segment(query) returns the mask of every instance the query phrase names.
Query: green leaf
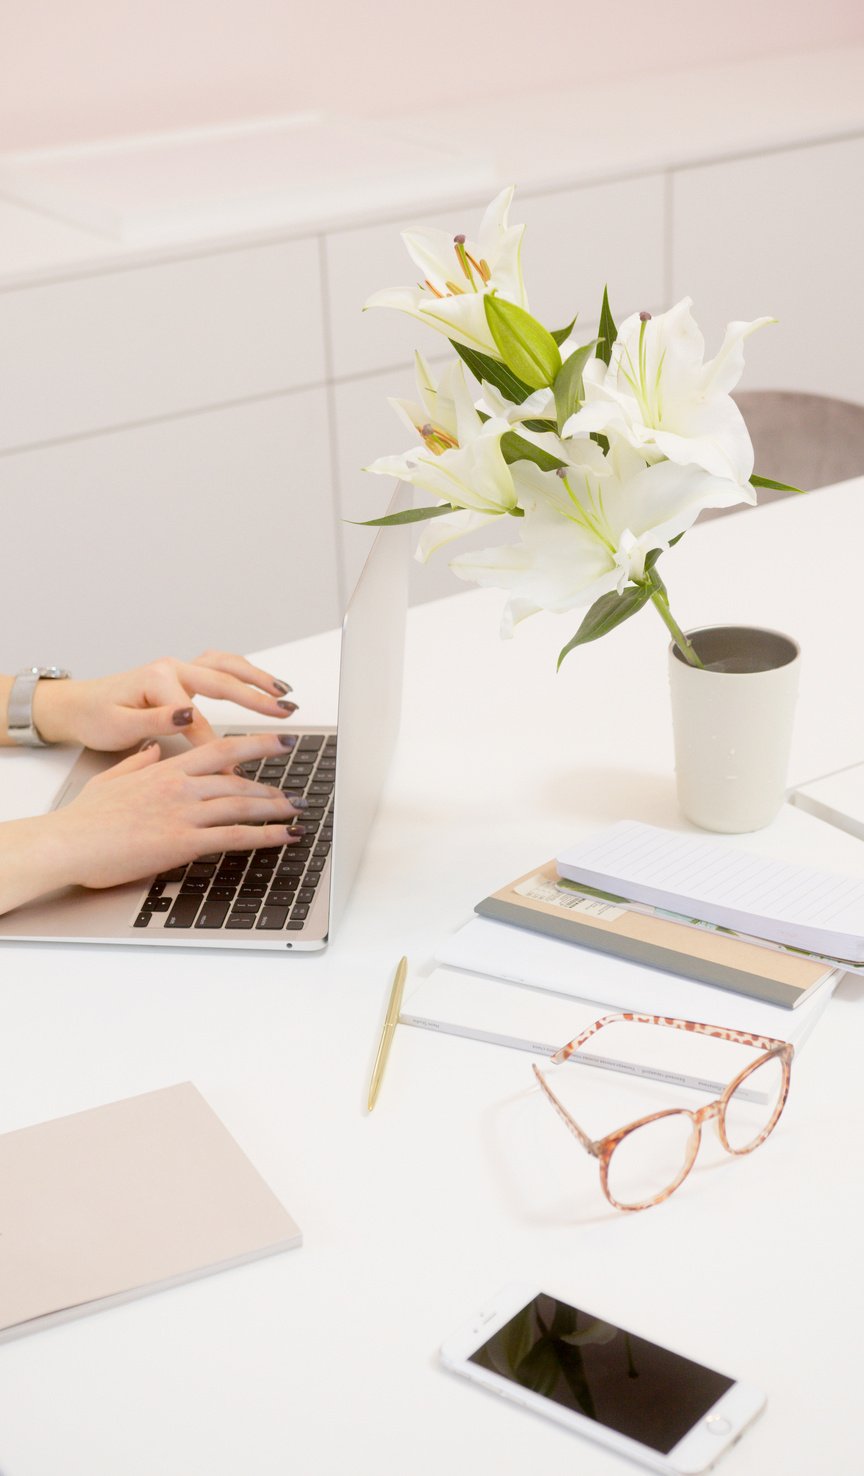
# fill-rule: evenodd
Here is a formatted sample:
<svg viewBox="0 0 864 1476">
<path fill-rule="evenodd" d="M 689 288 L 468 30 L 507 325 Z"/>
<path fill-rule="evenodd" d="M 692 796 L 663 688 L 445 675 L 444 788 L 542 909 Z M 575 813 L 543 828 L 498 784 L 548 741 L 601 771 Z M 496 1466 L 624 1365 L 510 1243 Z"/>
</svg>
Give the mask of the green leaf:
<svg viewBox="0 0 864 1476">
<path fill-rule="evenodd" d="M 590 439 L 596 443 L 601 449 L 605 456 L 609 454 L 610 447 L 608 438 L 603 433 L 590 432 Z"/>
<path fill-rule="evenodd" d="M 356 526 L 365 526 L 380 527 L 414 523 L 449 514 L 462 509 L 455 508 L 448 504 L 429 507 L 408 509 L 400 512 L 365 521 L 345 520 Z"/>
<path fill-rule="evenodd" d="M 507 464 L 522 460 L 533 462 L 544 471 L 554 471 L 565 464 L 550 453 L 536 446 L 522 437 L 514 430 L 503 434 L 500 443 L 502 453 Z"/>
<path fill-rule="evenodd" d="M 490 331 L 503 360 L 518 378 L 535 389 L 551 385 L 561 368 L 561 357 L 559 347 L 548 330 L 523 308 L 489 293 L 484 296 L 485 314 Z"/>
<path fill-rule="evenodd" d="M 762 477 L 753 474 L 750 479 L 751 485 L 755 488 L 762 488 L 804 495 L 806 490 L 788 484 Z"/>
<path fill-rule="evenodd" d="M 568 653 L 577 646 L 599 639 L 636 613 L 651 597 L 651 587 L 628 585 L 621 594 L 613 591 L 602 596 L 590 607 L 576 634 L 560 652 L 558 660 L 558 670 Z"/>
<path fill-rule="evenodd" d="M 557 424 L 555 420 L 547 419 L 530 419 L 522 422 L 522 425 L 529 430 L 540 433 L 557 433 Z"/>
<path fill-rule="evenodd" d="M 560 348 L 571 334 L 579 315 L 577 313 L 566 327 L 556 330 L 552 330 L 551 335 Z"/>
<path fill-rule="evenodd" d="M 596 352 L 596 357 L 600 359 L 608 366 L 611 359 L 612 347 L 617 337 L 618 331 L 611 314 L 608 299 L 608 288 L 604 286 L 604 290 Z"/>
<path fill-rule="evenodd" d="M 596 340 L 578 348 L 565 360 L 553 386 L 558 427 L 563 433 L 563 427 L 582 399 L 582 374 L 595 346 Z"/>
<path fill-rule="evenodd" d="M 531 386 L 518 378 L 501 362 L 487 355 L 451 340 L 451 345 L 470 371 L 479 382 L 485 380 L 496 388 L 514 404 L 521 404 L 532 392 Z"/>
</svg>

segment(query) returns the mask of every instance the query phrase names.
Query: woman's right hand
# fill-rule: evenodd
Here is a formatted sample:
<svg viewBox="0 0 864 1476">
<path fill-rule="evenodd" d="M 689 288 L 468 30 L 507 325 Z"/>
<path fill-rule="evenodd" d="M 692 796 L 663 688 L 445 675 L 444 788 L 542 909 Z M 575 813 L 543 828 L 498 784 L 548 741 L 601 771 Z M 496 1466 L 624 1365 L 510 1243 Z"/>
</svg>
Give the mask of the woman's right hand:
<svg viewBox="0 0 864 1476">
<path fill-rule="evenodd" d="M 251 781 L 233 772 L 235 765 L 269 756 L 285 756 L 287 744 L 275 734 L 217 739 L 163 761 L 156 742 L 91 779 L 72 803 L 35 823 L 50 822 L 50 838 L 43 832 L 46 879 L 41 891 L 72 883 L 98 889 L 140 879 L 216 852 L 297 844 L 302 837 L 302 817 L 280 789 Z"/>
</svg>

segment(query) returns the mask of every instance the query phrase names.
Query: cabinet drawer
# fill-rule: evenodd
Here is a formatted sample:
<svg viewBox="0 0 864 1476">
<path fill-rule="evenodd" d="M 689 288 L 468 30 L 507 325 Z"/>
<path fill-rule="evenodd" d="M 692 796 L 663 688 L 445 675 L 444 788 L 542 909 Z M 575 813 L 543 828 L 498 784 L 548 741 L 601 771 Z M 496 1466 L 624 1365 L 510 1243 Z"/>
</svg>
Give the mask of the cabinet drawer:
<svg viewBox="0 0 864 1476">
<path fill-rule="evenodd" d="M 28 660 L 59 659 L 81 677 L 121 668 L 166 654 L 190 657 L 206 646 L 249 652 L 335 626 L 340 616 L 325 389 L 317 389 L 0 457 L 0 502 L 4 509 L 4 606 L 19 613 L 0 627 L 0 670 L 14 670 Z"/>
<path fill-rule="evenodd" d="M 319 382 L 325 377 L 318 242 L 312 239 L 197 257 L 0 293 L 0 449 L 30 445 Z"/>
</svg>

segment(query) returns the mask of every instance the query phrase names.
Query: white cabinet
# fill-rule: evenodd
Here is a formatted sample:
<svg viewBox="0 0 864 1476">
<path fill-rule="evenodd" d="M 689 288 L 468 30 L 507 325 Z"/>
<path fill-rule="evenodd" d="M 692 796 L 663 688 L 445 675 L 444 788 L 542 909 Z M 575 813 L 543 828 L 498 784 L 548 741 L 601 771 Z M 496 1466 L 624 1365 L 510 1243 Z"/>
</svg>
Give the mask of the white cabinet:
<svg viewBox="0 0 864 1476">
<path fill-rule="evenodd" d="M 283 391 L 324 381 L 323 314 L 317 240 L 312 239 L 207 255 L 0 292 L 0 448 L 19 447 L 186 412 L 191 409 Z"/>
<path fill-rule="evenodd" d="M 780 320 L 747 342 L 744 387 L 790 388 L 864 402 L 864 371 L 860 347 L 864 337 L 864 295 L 861 288 L 861 265 L 864 237 L 864 139 L 860 138 L 771 153 L 677 172 L 673 176 L 673 297 L 692 295 L 696 317 L 705 330 L 710 354 L 718 345 L 727 320 L 771 315 Z"/>
<path fill-rule="evenodd" d="M 244 652 L 331 627 L 339 620 L 333 500 L 325 390 L 319 389 L 0 457 L 0 503 L 4 510 L 2 620 L 0 627 L 0 670 L 57 660 L 81 676 L 118 669 L 164 654 L 190 657 L 207 645 Z"/>
<path fill-rule="evenodd" d="M 630 313 L 644 309 L 654 311 L 663 306 L 666 292 L 664 277 L 665 250 L 664 199 L 666 180 L 658 173 L 643 177 L 533 196 L 515 196 L 512 218 L 526 223 L 522 252 L 522 266 L 532 312 L 551 328 L 563 327 L 578 312 L 577 334 L 587 339 L 599 320 L 604 285 L 608 285 L 613 314 L 618 322 Z"/>
</svg>

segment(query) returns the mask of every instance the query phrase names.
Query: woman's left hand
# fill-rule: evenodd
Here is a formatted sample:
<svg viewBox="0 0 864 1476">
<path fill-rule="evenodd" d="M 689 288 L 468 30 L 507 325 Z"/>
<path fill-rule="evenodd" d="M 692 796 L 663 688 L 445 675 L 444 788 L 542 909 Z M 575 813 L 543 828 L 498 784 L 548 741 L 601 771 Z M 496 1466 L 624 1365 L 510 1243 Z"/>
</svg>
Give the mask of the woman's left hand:
<svg viewBox="0 0 864 1476">
<path fill-rule="evenodd" d="M 195 707 L 192 699 L 199 694 L 232 702 L 271 719 L 287 719 L 298 707 L 289 696 L 292 687 L 237 655 L 208 650 L 190 663 L 167 657 L 127 672 L 91 680 L 39 681 L 34 694 L 33 721 L 45 741 L 74 743 L 102 751 L 117 751 L 132 748 L 146 739 L 181 733 L 195 746 L 214 740 L 213 728 Z"/>
</svg>

